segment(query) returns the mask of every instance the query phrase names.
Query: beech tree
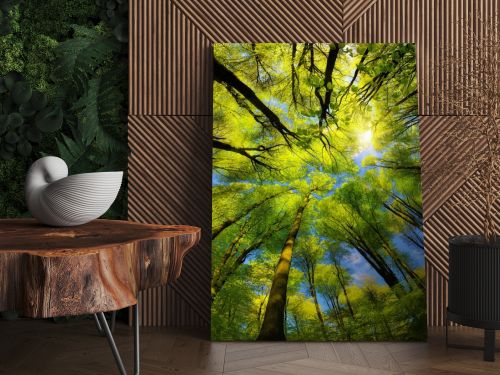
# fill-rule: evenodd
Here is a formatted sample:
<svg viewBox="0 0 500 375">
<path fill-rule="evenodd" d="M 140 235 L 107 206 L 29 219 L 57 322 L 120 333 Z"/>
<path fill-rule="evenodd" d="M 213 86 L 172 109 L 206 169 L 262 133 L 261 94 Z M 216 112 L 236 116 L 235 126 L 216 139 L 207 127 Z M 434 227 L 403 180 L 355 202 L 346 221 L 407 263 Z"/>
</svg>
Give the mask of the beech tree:
<svg viewBox="0 0 500 375">
<path fill-rule="evenodd" d="M 425 338 L 425 306 L 423 274 L 423 247 L 415 49 L 412 44 L 299 44 L 251 44 L 219 44 L 214 46 L 212 281 L 212 338 L 223 340 L 411 340 Z"/>
</svg>

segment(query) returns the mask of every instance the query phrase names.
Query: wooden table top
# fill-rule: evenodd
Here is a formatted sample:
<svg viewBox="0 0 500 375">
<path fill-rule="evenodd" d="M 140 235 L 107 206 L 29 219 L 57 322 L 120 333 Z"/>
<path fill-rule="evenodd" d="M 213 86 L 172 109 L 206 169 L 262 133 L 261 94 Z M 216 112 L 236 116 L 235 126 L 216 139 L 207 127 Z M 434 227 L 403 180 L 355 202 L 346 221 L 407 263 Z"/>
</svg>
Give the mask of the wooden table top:
<svg viewBox="0 0 500 375">
<path fill-rule="evenodd" d="M 96 220 L 81 226 L 55 228 L 43 225 L 32 219 L 0 219 L 0 311 L 15 310 L 28 317 L 51 317 L 67 315 L 76 315 L 115 310 L 134 305 L 139 291 L 164 285 L 177 279 L 181 273 L 183 258 L 199 241 L 201 234 L 200 228 L 180 225 L 156 225 L 114 220 Z"/>
<path fill-rule="evenodd" d="M 84 225 L 69 227 L 52 227 L 41 224 L 34 219 L 0 219 L 0 252 L 11 252 L 32 253 L 37 255 L 54 254 L 54 250 L 64 250 L 70 253 L 80 253 L 91 252 L 117 245 L 131 243 L 137 241 L 151 239 L 171 238 L 180 236 L 199 237 L 201 229 L 197 227 L 178 225 L 164 225 L 146 224 L 128 221 L 116 220 L 95 220 Z"/>
</svg>

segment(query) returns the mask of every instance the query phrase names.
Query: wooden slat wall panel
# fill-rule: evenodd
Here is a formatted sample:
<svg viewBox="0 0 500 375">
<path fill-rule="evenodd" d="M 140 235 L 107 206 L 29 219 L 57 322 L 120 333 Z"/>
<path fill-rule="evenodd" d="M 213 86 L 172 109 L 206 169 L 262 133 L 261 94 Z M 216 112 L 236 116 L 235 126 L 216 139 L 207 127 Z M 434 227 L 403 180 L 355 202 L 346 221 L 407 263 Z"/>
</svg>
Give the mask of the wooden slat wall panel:
<svg viewBox="0 0 500 375">
<path fill-rule="evenodd" d="M 416 42 L 419 88 L 419 112 L 421 116 L 421 142 L 423 163 L 429 166 L 440 162 L 438 147 L 445 130 L 452 122 L 450 110 L 437 102 L 435 93 L 448 87 L 439 87 L 439 82 L 451 82 L 472 67 L 466 65 L 447 72 L 439 66 L 444 47 L 465 53 L 461 22 L 471 14 L 486 17 L 497 14 L 500 9 L 500 0 L 285 0 L 281 1 L 257 0 L 252 1 L 230 0 L 131 0 L 130 34 L 130 141 L 133 152 L 130 159 L 130 188 L 129 207 L 131 219 L 161 223 L 178 222 L 203 226 L 205 234 L 204 242 L 187 258 L 183 276 L 175 286 L 142 294 L 144 325 L 207 325 L 209 320 L 210 228 L 210 188 L 209 183 L 210 141 L 211 90 L 212 72 L 210 42 L 302 42 L 306 41 L 389 42 Z M 447 187 L 438 194 L 429 194 L 426 187 L 429 182 L 423 174 L 427 284 L 428 288 L 428 325 L 443 325 L 447 295 L 447 239 L 448 235 L 479 231 L 481 208 L 475 205 L 459 209 L 453 201 L 466 198 L 474 182 L 448 178 L 439 183 Z M 194 182 L 192 172 L 187 173 L 180 153 L 171 151 L 185 146 L 184 152 L 193 146 L 191 159 L 199 162 Z M 154 166 L 155 173 L 144 172 L 148 163 Z M 197 140 L 192 143 L 185 138 L 187 132 Z M 197 196 L 189 202 L 188 197 Z M 464 218 L 459 223 L 456 217 Z"/>
<path fill-rule="evenodd" d="M 426 298 L 427 304 L 427 315 L 428 325 L 435 326 L 443 326 L 445 323 L 445 314 L 446 304 L 442 303 L 447 300 L 448 291 L 447 288 L 447 281 L 443 275 L 432 266 L 430 262 L 426 262 L 425 272 L 426 270 L 426 280 L 427 294 Z M 432 290 L 432 294 L 428 292 Z"/>
<path fill-rule="evenodd" d="M 207 326 L 210 319 L 210 258 L 211 204 L 211 133 L 208 128 L 211 121 L 211 117 L 167 116 L 141 116 L 129 116 L 129 144 L 131 151 L 129 159 L 129 207 L 129 218 L 136 221 L 154 223 L 188 223 L 202 228 L 202 241 L 185 259 L 181 278 L 171 286 L 143 292 L 140 298 L 142 305 L 142 325 L 198 325 L 202 322 Z"/>
<path fill-rule="evenodd" d="M 284 42 L 288 41 L 305 42 L 333 42 L 342 40 L 342 0 L 309 0 L 305 1 L 297 0 L 254 0 L 250 1 L 234 0 L 171 0 L 212 42 Z"/>
<path fill-rule="evenodd" d="M 380 42 L 384 43 L 413 42 L 417 42 L 419 5 L 418 0 L 392 0 L 364 1 L 360 2 L 353 0 L 346 0 L 345 5 L 346 11 L 352 7 L 358 11 L 355 15 L 356 19 L 348 18 L 347 12 L 344 16 L 345 27 L 344 32 L 344 41 L 359 43 L 368 42 L 375 43 Z M 359 5 L 366 2 L 368 6 L 361 10 Z"/>
<path fill-rule="evenodd" d="M 420 2 L 418 22 L 420 26 L 417 43 L 418 47 L 419 59 L 420 99 L 420 115 L 452 115 L 456 114 L 439 101 L 436 94 L 444 89 L 448 89 L 451 82 L 460 80 L 463 74 L 475 68 L 472 63 L 446 70 L 442 65 L 441 59 L 445 53 L 452 53 L 462 56 L 467 56 L 467 48 L 463 31 L 463 27 L 469 27 L 476 33 L 481 33 L 478 17 L 486 19 L 499 15 L 500 0 L 417 0 Z M 472 18 L 472 25 L 467 21 Z"/>
<path fill-rule="evenodd" d="M 130 5 L 130 17 L 129 24 L 131 36 L 129 47 L 130 64 L 129 69 L 130 82 L 129 87 L 129 115 L 210 115 L 212 110 L 212 101 L 211 96 L 212 86 L 211 50 L 210 41 L 200 31 L 171 1 L 153 0 L 131 0 Z"/>
</svg>

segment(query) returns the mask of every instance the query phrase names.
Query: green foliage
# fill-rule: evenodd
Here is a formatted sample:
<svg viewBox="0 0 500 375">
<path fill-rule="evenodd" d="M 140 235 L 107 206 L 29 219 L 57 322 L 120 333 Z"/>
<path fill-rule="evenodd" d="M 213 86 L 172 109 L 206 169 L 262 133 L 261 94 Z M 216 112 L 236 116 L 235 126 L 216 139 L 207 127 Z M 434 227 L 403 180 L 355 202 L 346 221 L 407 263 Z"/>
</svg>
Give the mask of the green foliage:
<svg viewBox="0 0 500 375">
<path fill-rule="evenodd" d="M 65 41 L 58 46 L 56 50 L 58 59 L 54 74 L 58 81 L 62 81 L 63 83 L 72 87 L 80 92 L 85 90 L 90 76 L 100 67 L 110 60 L 113 54 L 119 50 L 120 46 L 110 35 L 100 33 L 98 29 L 87 28 L 73 24 L 74 33 L 74 37 Z"/>
<path fill-rule="evenodd" d="M 24 183 L 26 170 L 29 168 L 30 162 L 17 159 L 10 159 L 0 161 L 0 210 L 2 217 L 17 217 L 26 216 L 25 200 L 24 195 Z"/>
<path fill-rule="evenodd" d="M 128 19 L 128 2 L 119 0 L 120 7 L 115 7 L 116 17 L 111 12 L 103 18 L 101 2 L 93 0 L 34 0 L 20 3 L 12 7 L 9 12 L 10 27 L 7 35 L 0 37 L 0 75 L 4 76 L 11 71 L 20 72 L 15 88 L 0 78 L 0 156 L 5 158 L 16 154 L 16 159 L 9 160 L 11 167 L 20 170 L 23 178 L 30 163 L 42 155 L 59 155 L 68 163 L 71 173 L 77 173 L 112 170 L 126 170 L 127 154 L 127 132 L 126 128 L 127 100 L 126 96 L 128 63 L 126 42 L 123 38 L 123 24 L 116 30 L 120 20 Z M 126 180 L 123 188 L 106 217 L 126 218 Z M 6 205 L 0 208 L 0 214 L 25 211 L 24 203 L 20 206 L 6 199 Z"/>
<path fill-rule="evenodd" d="M 216 70 L 214 89 L 213 211 L 212 272 L 212 338 L 222 340 L 253 340 L 259 337 L 268 302 L 280 296 L 271 294 L 272 281 L 283 282 L 284 267 L 277 266 L 279 259 L 291 259 L 291 268 L 287 274 L 285 316 L 282 323 L 287 340 L 421 340 L 425 338 L 425 286 L 423 282 L 423 253 L 419 155 L 414 46 L 410 44 L 221 44 L 213 46 L 216 61 L 234 73 L 236 80 Z M 288 236 L 298 218 L 300 225 L 296 240 Z M 291 135 L 288 140 L 283 138 L 283 126 Z M 307 202 L 302 215 L 297 212 Z M 291 247 L 292 255 L 282 252 Z"/>
<path fill-rule="evenodd" d="M 31 0 L 22 5 L 22 19 L 21 24 L 25 30 L 26 34 L 39 34 L 49 36 L 58 41 L 62 41 L 71 36 L 72 25 L 76 24 L 84 26 L 92 26 L 96 21 L 96 17 L 98 11 L 94 0 L 74 0 L 70 1 L 64 0 Z"/>
<path fill-rule="evenodd" d="M 113 34 L 119 42 L 124 43 L 128 42 L 128 0 L 96 0 L 96 4 L 100 10 L 99 14 L 102 20 L 106 21 L 111 27 L 113 31 Z"/>
<path fill-rule="evenodd" d="M 0 36 L 4 36 L 8 34 L 17 28 L 17 22 L 16 24 L 17 14 L 18 10 L 17 5 L 23 1 L 21 0 L 3 0 L 0 4 Z"/>
<path fill-rule="evenodd" d="M 63 120 L 61 109 L 56 107 L 47 107 L 47 98 L 45 94 L 31 88 L 28 82 L 26 82 L 20 74 L 16 72 L 11 72 L 0 78 L 0 157 L 4 159 L 9 159 L 16 155 L 27 158 L 42 139 L 42 133 L 54 132 L 61 128 Z"/>
</svg>

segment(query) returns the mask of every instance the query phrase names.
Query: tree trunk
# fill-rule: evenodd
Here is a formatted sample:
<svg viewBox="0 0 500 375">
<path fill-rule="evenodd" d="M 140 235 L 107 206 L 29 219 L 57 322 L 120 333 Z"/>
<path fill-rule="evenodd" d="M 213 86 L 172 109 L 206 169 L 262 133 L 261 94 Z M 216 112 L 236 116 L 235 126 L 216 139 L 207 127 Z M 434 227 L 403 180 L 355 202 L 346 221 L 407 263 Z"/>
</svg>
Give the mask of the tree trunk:
<svg viewBox="0 0 500 375">
<path fill-rule="evenodd" d="M 303 214 L 311 198 L 310 191 L 304 198 L 296 213 L 295 217 L 281 252 L 281 255 L 277 265 L 270 292 L 269 299 L 267 304 L 263 323 L 257 340 L 285 340 L 284 325 L 284 318 L 286 303 L 286 299 L 288 279 L 291 266 L 292 257 L 294 244 L 302 222 Z"/>
<path fill-rule="evenodd" d="M 313 299 L 317 316 L 320 323 L 322 332 L 325 339 L 328 337 L 325 324 L 323 315 L 318 301 L 317 294 L 315 286 L 315 264 L 311 264 L 311 262 L 306 262 L 306 267 L 307 277 L 309 289 L 310 294 Z"/>
<path fill-rule="evenodd" d="M 338 279 L 344 295 L 350 314 L 353 319 L 355 319 L 355 317 L 354 312 L 347 293 L 344 277 L 341 269 L 337 262 L 335 260 L 334 265 L 335 266 L 337 273 L 337 277 Z"/>
<path fill-rule="evenodd" d="M 325 339 L 329 338 L 328 337 L 324 320 L 320 305 L 319 304 L 315 287 L 313 283 L 311 283 L 309 287 L 310 287 L 310 293 L 313 299 L 318 319 L 320 321 L 322 333 Z"/>
</svg>

